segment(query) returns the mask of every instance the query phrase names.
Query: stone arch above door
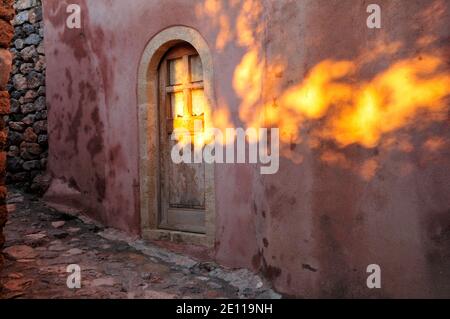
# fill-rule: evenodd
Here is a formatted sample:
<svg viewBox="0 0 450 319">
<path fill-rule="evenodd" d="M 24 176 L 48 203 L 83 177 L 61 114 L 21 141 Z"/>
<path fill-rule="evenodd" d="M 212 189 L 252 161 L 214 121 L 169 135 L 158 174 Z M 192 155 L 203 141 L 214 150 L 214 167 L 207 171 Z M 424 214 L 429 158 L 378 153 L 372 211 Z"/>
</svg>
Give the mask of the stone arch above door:
<svg viewBox="0 0 450 319">
<path fill-rule="evenodd" d="M 203 63 L 203 71 L 205 98 L 209 106 L 207 111 L 214 109 L 213 75 L 213 65 L 211 53 L 207 44 L 199 32 L 191 28 L 183 26 L 175 26 L 163 30 L 152 38 L 147 45 L 141 58 L 138 74 L 138 87 L 137 92 L 138 98 L 139 145 L 140 203 L 141 229 L 143 238 L 154 240 L 167 240 L 213 247 L 215 238 L 215 202 L 214 179 L 214 165 L 206 165 L 205 172 L 206 206 L 206 217 L 205 222 L 206 234 L 196 234 L 158 229 L 159 208 L 159 149 L 158 82 L 158 72 L 159 64 L 167 51 L 178 43 L 187 42 L 196 49 Z M 207 118 L 212 114 L 205 114 Z"/>
</svg>

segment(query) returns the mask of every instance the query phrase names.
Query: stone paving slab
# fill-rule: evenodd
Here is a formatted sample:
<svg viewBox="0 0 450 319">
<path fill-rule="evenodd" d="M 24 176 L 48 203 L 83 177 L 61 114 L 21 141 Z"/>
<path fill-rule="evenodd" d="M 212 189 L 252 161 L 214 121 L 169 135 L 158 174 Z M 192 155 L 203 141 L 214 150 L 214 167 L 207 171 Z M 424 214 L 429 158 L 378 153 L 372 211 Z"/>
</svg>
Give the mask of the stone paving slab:
<svg viewBox="0 0 450 319">
<path fill-rule="evenodd" d="M 4 251 L 6 262 L 0 277 L 0 299 L 22 298 L 27 299 L 72 299 L 76 298 L 89 299 L 117 298 L 121 299 L 222 298 L 281 298 L 262 279 L 245 269 L 233 270 L 223 268 L 212 262 L 200 262 L 190 257 L 178 254 L 144 241 L 131 238 L 113 229 L 106 229 L 91 223 L 88 219 L 66 214 L 49 207 L 36 198 L 13 189 L 9 191 L 8 200 L 9 220 L 5 229 L 7 239 Z M 69 289 L 66 284 L 68 276 L 67 265 L 76 264 L 81 267 L 81 289 Z"/>
</svg>

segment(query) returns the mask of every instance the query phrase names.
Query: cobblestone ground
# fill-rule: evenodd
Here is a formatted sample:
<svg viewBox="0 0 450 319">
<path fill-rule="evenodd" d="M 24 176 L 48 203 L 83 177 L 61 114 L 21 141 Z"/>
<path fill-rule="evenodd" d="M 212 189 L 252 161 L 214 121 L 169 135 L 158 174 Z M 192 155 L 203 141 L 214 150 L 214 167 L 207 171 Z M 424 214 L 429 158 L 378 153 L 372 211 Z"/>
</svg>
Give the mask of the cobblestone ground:
<svg viewBox="0 0 450 319">
<path fill-rule="evenodd" d="M 280 298 L 281 296 L 272 291 L 259 277 L 246 270 L 233 270 L 225 269 L 213 263 L 198 262 L 191 258 L 175 253 L 145 242 L 128 240 L 118 232 L 110 229 L 104 229 L 86 219 L 56 211 L 37 199 L 16 190 L 10 190 L 8 200 L 9 220 L 5 230 L 7 240 L 4 251 L 6 259 L 5 267 L 0 275 L 0 299 L 23 298 L 37 299 L 48 298 L 81 298 L 85 299 L 112 298 L 126 299 L 131 298 L 159 299 L 182 298 Z M 70 290 L 67 286 L 67 267 L 71 264 L 78 264 L 81 268 L 81 289 Z"/>
</svg>

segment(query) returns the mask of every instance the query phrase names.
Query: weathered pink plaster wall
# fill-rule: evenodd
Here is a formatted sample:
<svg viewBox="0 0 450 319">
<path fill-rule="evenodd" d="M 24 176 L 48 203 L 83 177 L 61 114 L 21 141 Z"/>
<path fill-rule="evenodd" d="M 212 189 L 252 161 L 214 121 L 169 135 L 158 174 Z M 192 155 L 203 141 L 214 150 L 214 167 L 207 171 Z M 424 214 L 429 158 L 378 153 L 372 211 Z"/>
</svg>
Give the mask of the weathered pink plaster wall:
<svg viewBox="0 0 450 319">
<path fill-rule="evenodd" d="M 450 184 L 449 119 L 418 131 L 413 124 L 393 133 L 410 136 L 410 151 L 389 150 L 379 147 L 369 148 L 353 145 L 339 151 L 351 164 L 338 167 L 323 160 L 323 153 L 336 148 L 331 142 L 324 142 L 316 149 L 307 144 L 291 145 L 293 151 L 304 156 L 300 164 L 282 157 L 279 174 L 261 177 L 257 168 L 250 165 L 216 165 L 217 229 L 215 259 L 228 266 L 250 268 L 263 273 L 284 294 L 309 297 L 450 297 Z M 211 1 L 169 0 L 162 1 L 80 0 L 44 0 L 45 38 L 47 65 L 47 93 L 49 109 L 49 170 L 55 179 L 47 198 L 85 208 L 89 215 L 108 225 L 136 234 L 140 232 L 139 199 L 137 90 L 137 71 L 142 52 L 150 39 L 160 31 L 173 25 L 185 25 L 198 30 L 210 46 L 214 59 L 215 91 L 218 105 L 229 105 L 235 125 L 240 126 L 238 111 L 241 100 L 233 87 L 233 74 L 248 49 L 245 44 L 230 40 L 222 49 L 217 44 L 221 26 L 214 14 L 200 17 L 198 4 L 207 8 Z M 261 7 L 255 27 L 263 26 L 257 42 L 268 64 L 281 60 L 289 67 L 282 73 L 264 73 L 265 89 L 260 99 L 269 101 L 294 84 L 301 82 L 316 64 L 326 59 L 354 59 L 376 41 L 400 41 L 404 44 L 398 52 L 387 55 L 364 70 L 364 76 L 370 78 L 403 56 L 420 55 L 422 49 L 415 45 L 417 38 L 428 35 L 435 36 L 434 46 L 443 51 L 447 64 L 449 59 L 449 7 L 446 1 L 353 1 L 306 1 L 267 1 L 257 1 Z M 366 6 L 373 2 L 380 4 L 383 10 L 382 30 L 369 30 L 366 26 Z M 67 3 L 79 3 L 82 9 L 82 30 L 70 30 L 65 27 Z M 366 268 L 370 263 L 382 266 L 382 290 L 369 290 L 366 286 Z M 377 160 L 378 170 L 368 179 L 364 179 L 353 170 L 369 159 Z M 425 152 L 421 146 L 430 136 L 440 137 L 445 145 L 436 153 Z M 235 6 L 227 1 L 220 1 L 222 12 L 234 22 L 245 2 Z"/>
</svg>

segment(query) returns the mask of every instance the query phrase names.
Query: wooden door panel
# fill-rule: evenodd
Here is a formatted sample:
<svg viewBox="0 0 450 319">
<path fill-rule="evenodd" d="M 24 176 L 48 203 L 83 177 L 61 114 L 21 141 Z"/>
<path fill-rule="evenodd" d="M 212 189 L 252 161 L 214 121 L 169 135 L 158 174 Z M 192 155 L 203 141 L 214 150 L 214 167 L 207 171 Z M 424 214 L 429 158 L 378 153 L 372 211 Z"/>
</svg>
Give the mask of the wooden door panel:
<svg viewBox="0 0 450 319">
<path fill-rule="evenodd" d="M 186 163 L 176 164 L 171 160 L 171 153 L 173 146 L 178 142 L 171 139 L 171 135 L 174 129 L 182 128 L 188 131 L 192 138 L 197 134 L 194 130 L 196 121 L 204 121 L 204 103 L 202 69 L 201 61 L 193 47 L 185 46 L 171 50 L 162 61 L 160 71 L 160 150 L 161 157 L 160 162 L 160 228 L 197 233 L 205 233 L 205 164 Z"/>
<path fill-rule="evenodd" d="M 205 209 L 205 169 L 204 164 L 187 164 L 185 163 L 175 164 L 171 160 L 168 164 L 169 196 L 169 202 L 170 208 L 188 208 Z M 170 141 L 170 145 L 175 145 L 176 141 Z"/>
</svg>

